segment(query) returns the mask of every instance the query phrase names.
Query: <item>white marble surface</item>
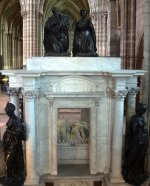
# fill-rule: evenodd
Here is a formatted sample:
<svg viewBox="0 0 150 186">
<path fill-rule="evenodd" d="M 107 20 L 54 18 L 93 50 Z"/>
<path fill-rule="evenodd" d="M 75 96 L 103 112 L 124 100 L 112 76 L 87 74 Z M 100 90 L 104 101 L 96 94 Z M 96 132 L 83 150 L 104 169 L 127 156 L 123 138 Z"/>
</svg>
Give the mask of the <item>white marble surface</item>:
<svg viewBox="0 0 150 186">
<path fill-rule="evenodd" d="M 25 94 L 27 93 L 35 99 L 35 104 L 33 107 L 30 99 L 26 103 L 25 111 L 27 124 L 27 129 L 33 130 L 33 134 L 29 132 L 29 138 L 26 144 L 28 152 L 26 152 L 27 169 L 28 180 L 32 182 L 36 177 L 35 171 L 40 175 L 48 174 L 57 175 L 58 158 L 60 157 L 60 153 L 65 156 L 64 149 L 59 150 L 57 140 L 57 133 L 58 111 L 59 108 L 90 108 L 90 132 L 89 143 L 86 154 L 88 150 L 88 159 L 84 151 L 84 160 L 88 161 L 90 173 L 94 174 L 99 173 L 109 174 L 111 169 L 115 172 L 111 174 L 120 178 L 121 170 L 119 174 L 112 163 L 112 151 L 113 153 L 113 159 L 117 166 L 121 166 L 116 163 L 121 161 L 121 157 L 119 153 L 122 151 L 121 135 L 122 129 L 123 109 L 122 111 L 123 104 L 118 106 L 114 113 L 114 107 L 115 103 L 112 97 L 112 89 L 115 89 L 114 94 L 119 91 L 121 97 L 124 88 L 128 87 L 132 88 L 132 86 L 136 87 L 136 82 L 127 81 L 127 79 L 141 75 L 144 75 L 145 71 L 131 70 L 121 70 L 121 62 L 120 58 L 84 58 L 46 57 L 44 58 L 32 58 L 28 59 L 27 70 L 2 71 L 2 73 L 11 77 L 10 79 L 11 87 L 22 86 Z M 81 159 L 82 156 L 81 149 L 77 149 L 73 152 L 68 149 L 67 159 L 72 158 Z M 112 146 L 112 136 L 114 136 L 113 147 Z M 117 149 L 117 156 L 115 153 L 115 149 Z M 117 126 L 113 129 L 114 123 Z M 116 121 L 120 118 L 120 122 Z M 32 160 L 34 156 L 35 161 Z M 32 169 L 30 168 L 30 161 Z"/>
<path fill-rule="evenodd" d="M 27 70 L 37 70 L 56 71 L 79 71 L 77 72 L 84 71 L 100 71 L 113 69 L 113 70 L 117 69 L 121 69 L 121 58 L 115 58 L 105 57 L 31 57 L 33 58 L 28 58 L 27 63 Z"/>
<path fill-rule="evenodd" d="M 61 164 L 87 164 L 89 163 L 89 159 L 88 155 L 89 153 L 89 149 L 88 144 L 86 145 L 75 146 L 63 145 L 58 145 L 58 163 Z"/>
</svg>

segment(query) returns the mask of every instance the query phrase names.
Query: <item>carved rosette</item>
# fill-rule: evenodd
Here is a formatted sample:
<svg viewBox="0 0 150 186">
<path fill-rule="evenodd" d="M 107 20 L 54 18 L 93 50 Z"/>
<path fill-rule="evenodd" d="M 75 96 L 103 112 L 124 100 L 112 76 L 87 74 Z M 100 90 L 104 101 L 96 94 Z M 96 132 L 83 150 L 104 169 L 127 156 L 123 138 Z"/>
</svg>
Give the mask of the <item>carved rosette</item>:
<svg viewBox="0 0 150 186">
<path fill-rule="evenodd" d="M 128 90 L 128 94 L 132 96 L 136 96 L 140 90 L 140 87 L 133 87 L 129 89 Z"/>
<path fill-rule="evenodd" d="M 122 89 L 124 90 L 112 90 L 112 97 L 115 99 L 125 100 L 124 99 L 126 96 L 128 92 L 128 90 L 126 89 Z"/>
</svg>

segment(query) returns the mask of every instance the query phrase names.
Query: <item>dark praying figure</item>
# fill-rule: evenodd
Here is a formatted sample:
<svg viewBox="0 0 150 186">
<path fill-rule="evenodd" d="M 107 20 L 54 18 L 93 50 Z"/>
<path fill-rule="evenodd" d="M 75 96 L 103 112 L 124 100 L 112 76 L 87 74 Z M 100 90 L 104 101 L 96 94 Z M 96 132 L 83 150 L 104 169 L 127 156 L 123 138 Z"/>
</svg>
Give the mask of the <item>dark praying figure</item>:
<svg viewBox="0 0 150 186">
<path fill-rule="evenodd" d="M 94 28 L 90 17 L 89 16 L 88 10 L 84 9 L 81 9 L 80 12 L 81 18 L 76 24 L 76 25 L 74 33 L 73 50 L 73 56 L 91 56 L 97 56 L 96 51 L 97 51 L 96 44 L 96 38 Z"/>
<path fill-rule="evenodd" d="M 147 173 L 144 171 L 145 157 L 147 152 L 148 146 L 148 132 L 146 128 L 146 124 L 145 119 L 143 115 L 146 111 L 146 105 L 142 103 L 139 103 L 136 108 L 136 114 L 131 117 L 130 121 L 126 130 L 125 147 L 124 161 L 123 170 L 122 169 L 123 176 L 126 182 L 135 186 L 140 186 L 148 177 Z"/>
<path fill-rule="evenodd" d="M 58 8 L 54 7 L 52 9 L 53 16 L 49 17 L 45 25 L 44 30 L 44 42 L 45 52 L 45 56 L 60 56 L 67 55 L 67 51 L 69 46 L 69 37 L 68 33 L 69 27 L 69 20 L 68 16 L 64 15 L 61 14 Z"/>
<path fill-rule="evenodd" d="M 6 124 L 7 127 L 5 132 L 3 138 L 2 142 L 5 154 L 4 155 L 6 163 L 6 176 L 5 181 L 6 185 L 11 186 L 19 186 L 23 184 L 25 177 L 25 170 L 22 145 L 22 140 L 25 140 L 25 130 L 24 125 L 20 123 L 19 119 L 17 117 L 14 112 L 15 110 L 15 106 L 11 103 L 7 103 L 5 110 L 7 115 L 9 116 L 9 119 Z"/>
</svg>

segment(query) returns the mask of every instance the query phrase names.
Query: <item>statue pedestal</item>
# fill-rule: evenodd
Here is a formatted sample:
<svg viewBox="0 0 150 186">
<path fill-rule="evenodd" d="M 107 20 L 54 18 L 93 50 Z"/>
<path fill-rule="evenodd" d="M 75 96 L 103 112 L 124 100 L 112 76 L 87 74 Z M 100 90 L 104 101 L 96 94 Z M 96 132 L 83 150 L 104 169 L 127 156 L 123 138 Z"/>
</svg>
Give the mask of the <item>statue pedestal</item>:
<svg viewBox="0 0 150 186">
<path fill-rule="evenodd" d="M 91 175 L 101 173 L 104 175 L 111 175 L 111 179 L 121 180 L 121 161 L 123 133 L 123 128 L 124 98 L 128 92 L 127 87 L 128 89 L 129 84 L 131 89 L 131 79 L 133 88 L 137 88 L 137 76 L 143 76 L 145 72 L 140 70 L 121 70 L 121 58 L 105 58 L 97 57 L 93 58 L 81 57 L 41 57 L 39 58 L 32 58 L 28 59 L 27 68 L 26 70 L 5 70 L 1 72 L 9 77 L 9 86 L 13 88 L 22 87 L 24 95 L 25 113 L 24 113 L 27 130 L 26 155 L 27 174 L 26 181 L 30 183 L 30 180 L 36 180 L 46 174 L 55 176 L 59 175 L 58 168 L 58 156 L 58 136 L 58 112 L 59 108 L 70 109 L 88 108 L 90 110 L 89 135 L 88 145 L 86 149 L 88 156 L 82 156 L 85 152 L 82 155 L 82 148 L 76 148 L 75 153 L 77 154 L 70 154 L 73 152 L 69 149 L 67 152 L 68 147 L 63 150 L 63 158 L 66 155 L 71 158 L 67 161 L 72 164 L 74 164 L 79 160 L 80 164 L 87 163 Z M 80 153 L 77 153 L 78 149 L 80 149 Z M 86 162 L 83 158 L 86 157 Z"/>
</svg>

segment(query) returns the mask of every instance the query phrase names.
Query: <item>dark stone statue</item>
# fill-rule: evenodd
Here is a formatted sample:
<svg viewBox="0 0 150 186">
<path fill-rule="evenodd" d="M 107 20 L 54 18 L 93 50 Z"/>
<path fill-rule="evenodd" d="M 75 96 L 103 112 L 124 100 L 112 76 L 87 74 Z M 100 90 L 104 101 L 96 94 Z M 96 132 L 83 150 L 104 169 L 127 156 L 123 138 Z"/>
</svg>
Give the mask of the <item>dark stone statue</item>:
<svg viewBox="0 0 150 186">
<path fill-rule="evenodd" d="M 19 186 L 23 184 L 25 177 L 25 170 L 23 154 L 22 145 L 22 140 L 25 140 L 25 130 L 24 125 L 20 123 L 19 119 L 17 117 L 14 112 L 15 110 L 15 106 L 11 103 L 7 103 L 5 110 L 7 115 L 9 116 L 9 119 L 6 124 L 7 127 L 3 137 L 2 142 L 5 154 L 4 155 L 6 163 L 6 173 L 5 184 L 8 186 Z"/>
<path fill-rule="evenodd" d="M 136 114 L 132 116 L 126 130 L 125 147 L 124 161 L 123 170 L 122 169 L 123 176 L 126 182 L 135 186 L 140 186 L 148 177 L 147 173 L 144 171 L 145 157 L 147 152 L 148 146 L 148 132 L 146 128 L 146 124 L 145 119 L 143 115 L 146 111 L 146 105 L 142 103 L 139 103 L 136 108 Z"/>
<path fill-rule="evenodd" d="M 97 51 L 96 44 L 96 38 L 94 28 L 90 17 L 89 16 L 88 10 L 84 9 L 81 9 L 80 12 L 81 18 L 76 24 L 74 35 L 73 48 L 73 56 L 97 56 L 96 51 Z"/>
<path fill-rule="evenodd" d="M 66 53 L 68 49 L 69 45 L 69 37 L 68 33 L 69 27 L 69 20 L 68 16 L 64 15 L 62 15 L 58 9 L 59 8 L 53 7 L 52 10 L 53 16 L 49 17 L 45 25 L 44 30 L 44 42 L 45 52 L 45 56 L 60 56 L 67 55 Z"/>
</svg>

